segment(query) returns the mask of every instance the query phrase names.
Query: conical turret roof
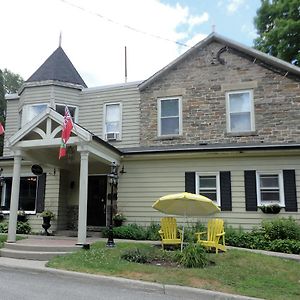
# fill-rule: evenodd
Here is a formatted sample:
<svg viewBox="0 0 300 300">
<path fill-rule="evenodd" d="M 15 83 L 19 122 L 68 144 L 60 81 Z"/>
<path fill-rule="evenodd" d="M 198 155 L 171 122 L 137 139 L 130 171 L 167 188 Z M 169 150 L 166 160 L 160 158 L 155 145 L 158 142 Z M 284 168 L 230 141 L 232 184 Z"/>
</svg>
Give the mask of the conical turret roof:
<svg viewBox="0 0 300 300">
<path fill-rule="evenodd" d="M 68 83 L 82 85 L 83 87 L 87 87 L 85 83 L 60 45 L 47 59 L 38 69 L 26 82 L 32 82 L 52 80 Z"/>
</svg>

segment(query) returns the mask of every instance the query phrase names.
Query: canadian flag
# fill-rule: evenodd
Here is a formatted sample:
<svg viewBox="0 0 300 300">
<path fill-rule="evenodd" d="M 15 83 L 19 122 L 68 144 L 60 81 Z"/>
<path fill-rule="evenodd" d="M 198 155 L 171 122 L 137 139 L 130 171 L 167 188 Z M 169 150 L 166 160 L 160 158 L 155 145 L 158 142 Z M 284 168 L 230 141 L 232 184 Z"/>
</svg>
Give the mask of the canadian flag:
<svg viewBox="0 0 300 300">
<path fill-rule="evenodd" d="M 59 152 L 59 159 L 62 157 L 66 156 L 66 145 L 68 140 L 69 140 L 73 127 L 73 123 L 72 118 L 70 114 L 69 110 L 67 106 L 65 106 L 65 110 L 63 127 L 62 132 L 61 140 L 61 144 Z"/>
<path fill-rule="evenodd" d="M 4 134 L 5 132 L 4 128 L 1 122 L 0 125 L 0 135 Z"/>
</svg>

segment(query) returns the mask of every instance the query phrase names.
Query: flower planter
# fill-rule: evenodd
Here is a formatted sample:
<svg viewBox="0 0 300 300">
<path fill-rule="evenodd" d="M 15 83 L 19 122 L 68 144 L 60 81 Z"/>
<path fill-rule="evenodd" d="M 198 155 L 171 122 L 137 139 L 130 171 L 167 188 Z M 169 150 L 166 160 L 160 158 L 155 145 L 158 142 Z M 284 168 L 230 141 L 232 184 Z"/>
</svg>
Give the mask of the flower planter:
<svg viewBox="0 0 300 300">
<path fill-rule="evenodd" d="M 123 220 L 114 220 L 114 225 L 115 227 L 119 227 L 122 226 L 123 222 Z"/>
<path fill-rule="evenodd" d="M 50 221 L 51 221 L 51 217 L 43 217 L 43 222 L 42 227 L 44 228 L 45 232 L 46 235 L 48 236 L 52 235 L 48 232 L 48 230 L 51 226 Z"/>
<path fill-rule="evenodd" d="M 18 215 L 17 218 L 18 221 L 22 222 L 26 222 L 26 215 Z"/>
<path fill-rule="evenodd" d="M 270 214 L 278 214 L 280 212 L 281 208 L 279 205 L 268 205 L 259 207 L 262 211 L 263 213 Z"/>
</svg>

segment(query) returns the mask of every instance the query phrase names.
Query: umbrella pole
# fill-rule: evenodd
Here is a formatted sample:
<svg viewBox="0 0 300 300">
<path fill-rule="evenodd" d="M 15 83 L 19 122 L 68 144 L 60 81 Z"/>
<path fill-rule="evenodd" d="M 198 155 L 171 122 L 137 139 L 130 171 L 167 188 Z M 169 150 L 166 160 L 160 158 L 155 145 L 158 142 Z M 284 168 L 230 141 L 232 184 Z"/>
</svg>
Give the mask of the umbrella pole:
<svg viewBox="0 0 300 300">
<path fill-rule="evenodd" d="M 182 237 L 181 246 L 181 253 L 183 250 L 183 246 L 184 234 L 184 230 L 185 226 L 183 225 Z"/>
</svg>

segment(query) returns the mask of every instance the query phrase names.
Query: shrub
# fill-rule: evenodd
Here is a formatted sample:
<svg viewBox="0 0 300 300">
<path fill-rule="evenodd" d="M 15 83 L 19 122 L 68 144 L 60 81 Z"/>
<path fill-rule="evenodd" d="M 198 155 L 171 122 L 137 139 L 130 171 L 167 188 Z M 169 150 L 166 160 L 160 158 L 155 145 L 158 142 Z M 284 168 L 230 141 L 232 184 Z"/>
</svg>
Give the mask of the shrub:
<svg viewBox="0 0 300 300">
<path fill-rule="evenodd" d="M 281 240 L 277 239 L 279 240 L 274 240 L 270 242 L 269 249 L 271 251 L 287 253 L 300 254 L 300 241 L 294 240 Z"/>
<path fill-rule="evenodd" d="M 147 236 L 147 231 L 143 227 L 136 224 L 129 224 L 127 225 L 118 227 L 114 227 L 113 230 L 114 239 L 115 238 L 123 239 L 142 240 L 146 240 Z M 103 232 L 103 236 L 106 237 L 108 236 L 108 229 L 107 229 Z"/>
<path fill-rule="evenodd" d="M 19 222 L 18 220 L 17 225 L 17 229 L 16 233 L 19 234 L 29 234 L 31 230 L 31 227 L 28 222 Z M 3 222 L 1 223 L 0 224 L 0 233 L 8 233 L 8 222 Z"/>
<path fill-rule="evenodd" d="M 209 260 L 208 262 L 207 254 L 205 250 L 201 245 L 192 243 L 185 248 L 181 254 L 180 262 L 184 267 L 189 268 L 203 268 L 208 265 Z"/>
<path fill-rule="evenodd" d="M 131 262 L 141 263 L 145 263 L 149 262 L 149 258 L 150 254 L 149 251 L 147 251 L 143 249 L 133 248 L 135 249 L 129 249 L 125 251 L 121 254 L 121 258 Z"/>
<path fill-rule="evenodd" d="M 296 221 L 290 217 L 290 218 L 287 219 L 283 218 L 278 218 L 270 220 L 266 220 L 262 222 L 262 228 L 264 232 L 267 239 L 271 240 L 271 241 L 280 239 L 282 240 L 286 239 L 295 240 L 300 240 L 300 225 L 296 223 Z"/>
<path fill-rule="evenodd" d="M 149 227 L 146 228 L 146 238 L 147 240 L 151 240 L 155 241 L 160 239 L 159 233 L 158 232 L 160 228 L 160 225 L 159 224 L 151 223 Z"/>
</svg>

